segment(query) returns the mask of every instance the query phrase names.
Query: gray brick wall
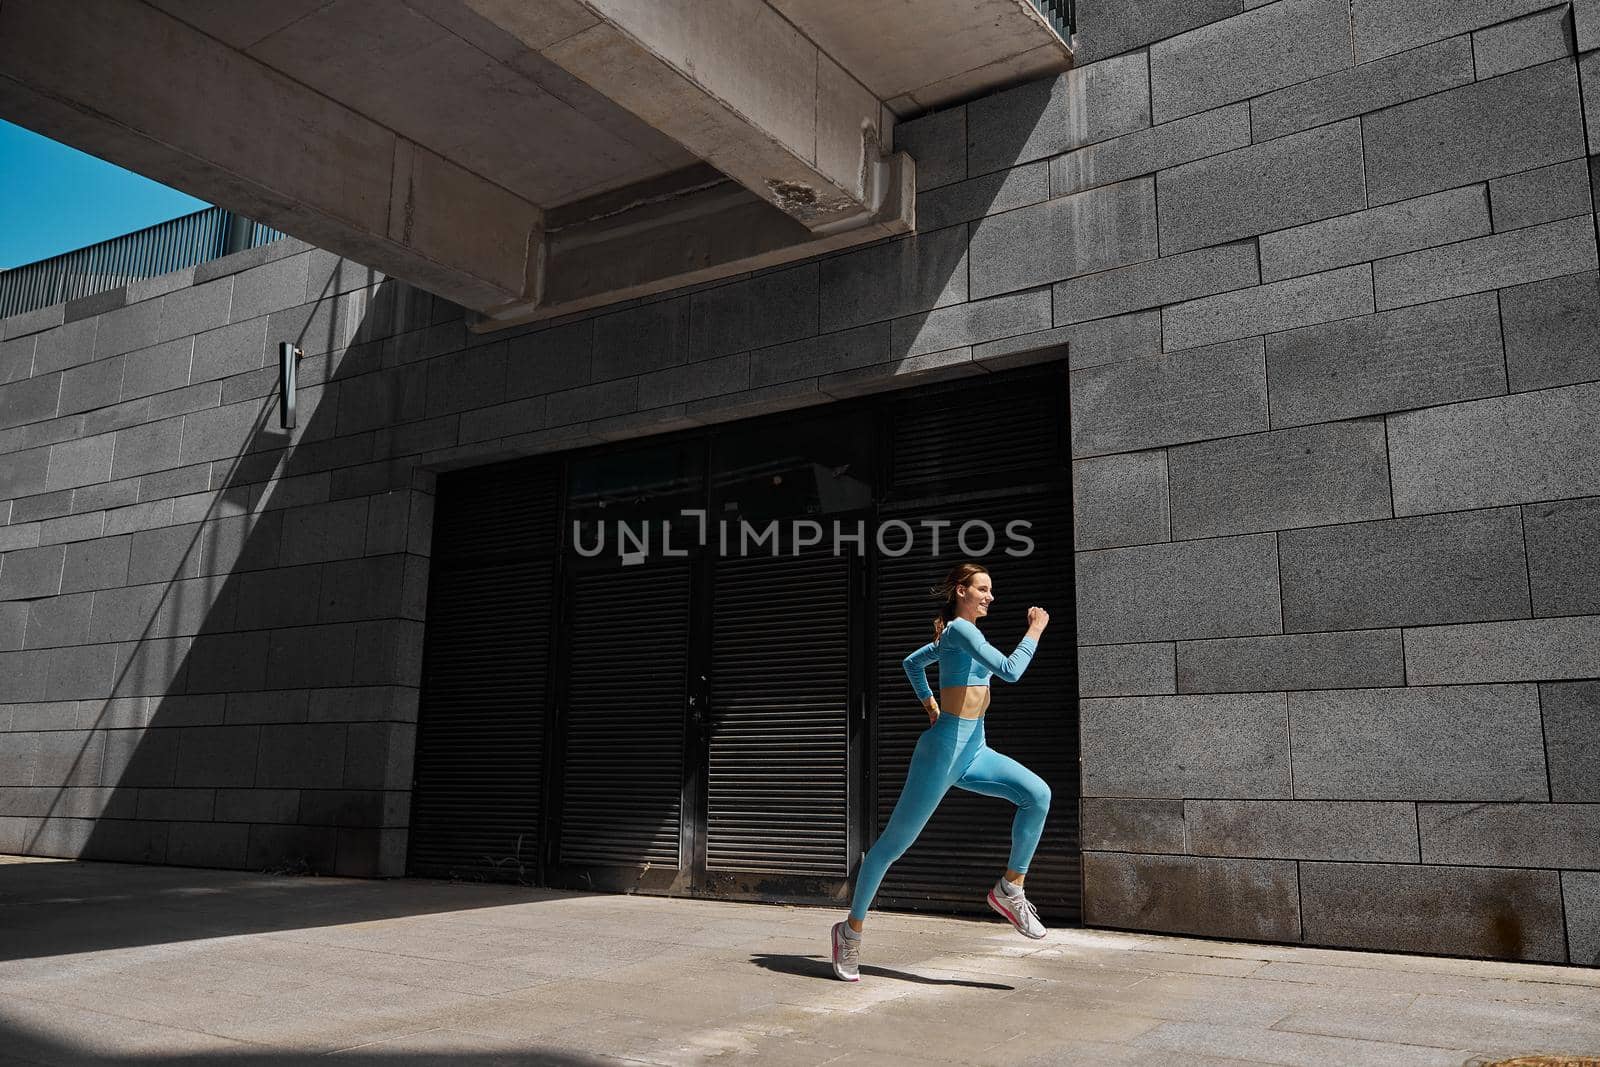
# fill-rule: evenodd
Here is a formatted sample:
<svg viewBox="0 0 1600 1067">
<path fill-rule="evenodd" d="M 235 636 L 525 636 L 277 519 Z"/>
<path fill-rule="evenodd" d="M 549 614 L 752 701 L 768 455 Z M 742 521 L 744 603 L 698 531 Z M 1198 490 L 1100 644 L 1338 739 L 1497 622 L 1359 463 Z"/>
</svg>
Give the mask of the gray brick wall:
<svg viewBox="0 0 1600 1067">
<path fill-rule="evenodd" d="M 918 235 L 552 322 L 475 335 L 456 307 L 292 240 L 0 324 L 0 851 L 244 867 L 299 863 L 351 875 L 400 873 L 414 738 L 434 472 L 1059 358 L 1070 362 L 1082 744 L 1086 919 L 1093 924 L 1274 940 L 1598 964 L 1600 744 L 1600 294 L 1593 195 L 1600 178 L 1600 7 L 1502 0 L 1208 0 L 1198 3 L 1081 0 L 1079 68 L 901 125 L 896 136 L 918 161 Z M 301 343 L 301 427 L 275 427 L 275 343 Z"/>
</svg>

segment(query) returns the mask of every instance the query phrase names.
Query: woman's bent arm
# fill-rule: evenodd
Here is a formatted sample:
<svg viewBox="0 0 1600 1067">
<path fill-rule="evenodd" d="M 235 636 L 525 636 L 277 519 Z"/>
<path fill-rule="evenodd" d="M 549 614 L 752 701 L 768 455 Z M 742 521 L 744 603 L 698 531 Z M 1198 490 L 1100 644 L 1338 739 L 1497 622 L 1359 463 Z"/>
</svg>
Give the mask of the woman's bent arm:
<svg viewBox="0 0 1600 1067">
<path fill-rule="evenodd" d="M 995 674 L 1007 682 L 1013 683 L 1019 680 L 1032 658 L 1037 646 L 1037 640 L 1030 634 L 1021 640 L 1010 657 L 1003 656 L 993 645 L 989 644 L 979 629 L 973 623 L 957 618 L 947 627 L 946 633 L 956 638 L 961 648 Z"/>
<path fill-rule="evenodd" d="M 933 694 L 926 677 L 926 667 L 936 661 L 938 653 L 936 644 L 930 643 L 913 652 L 903 659 L 902 666 L 912 686 L 920 700 L 927 701 Z"/>
</svg>

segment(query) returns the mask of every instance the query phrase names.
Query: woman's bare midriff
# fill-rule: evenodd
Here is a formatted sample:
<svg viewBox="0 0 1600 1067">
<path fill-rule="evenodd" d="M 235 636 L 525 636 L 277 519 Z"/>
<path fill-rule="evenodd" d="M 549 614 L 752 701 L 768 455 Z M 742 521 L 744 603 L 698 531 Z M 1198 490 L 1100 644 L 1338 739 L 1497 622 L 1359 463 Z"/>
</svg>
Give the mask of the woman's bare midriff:
<svg viewBox="0 0 1600 1067">
<path fill-rule="evenodd" d="M 939 706 L 942 714 L 955 714 L 962 718 L 973 719 L 980 718 L 986 713 L 990 698 L 990 687 L 986 685 L 948 686 L 940 689 Z"/>
</svg>

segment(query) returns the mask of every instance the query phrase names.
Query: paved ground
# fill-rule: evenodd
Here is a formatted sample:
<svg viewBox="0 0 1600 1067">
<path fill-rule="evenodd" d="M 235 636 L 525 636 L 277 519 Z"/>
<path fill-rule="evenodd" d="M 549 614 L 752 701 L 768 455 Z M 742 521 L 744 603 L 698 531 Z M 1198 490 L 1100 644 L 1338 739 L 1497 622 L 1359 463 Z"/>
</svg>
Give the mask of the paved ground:
<svg viewBox="0 0 1600 1067">
<path fill-rule="evenodd" d="M 1600 971 L 1255 945 L 1071 929 L 1028 942 L 1000 923 L 877 912 L 869 924 L 861 984 L 835 982 L 823 953 L 834 910 L 550 891 L 425 881 L 379 882 L 0 857 L 0 1063 L 287 1064 L 332 1055 L 334 1062 L 387 1064 L 672 1064 L 761 1062 L 781 1065 L 1130 1064 L 1458 1065 L 1537 1051 L 1600 1052 Z"/>
</svg>

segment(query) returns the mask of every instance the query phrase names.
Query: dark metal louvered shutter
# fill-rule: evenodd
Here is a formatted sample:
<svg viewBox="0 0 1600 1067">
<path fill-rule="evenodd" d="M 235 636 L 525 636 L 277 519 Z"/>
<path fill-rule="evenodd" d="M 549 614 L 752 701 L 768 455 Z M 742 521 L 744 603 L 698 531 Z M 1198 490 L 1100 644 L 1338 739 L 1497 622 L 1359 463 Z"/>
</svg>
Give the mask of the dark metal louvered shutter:
<svg viewBox="0 0 1600 1067">
<path fill-rule="evenodd" d="M 707 868 L 841 878 L 848 875 L 847 815 L 850 641 L 846 601 L 850 586 L 850 556 L 813 550 L 799 555 L 718 558 L 714 571 L 711 658 L 711 729 L 707 800 Z"/>
<path fill-rule="evenodd" d="M 679 867 L 680 861 L 686 674 L 689 647 L 690 567 L 685 561 L 667 561 L 628 566 L 613 564 L 574 568 L 566 606 L 569 637 L 559 858 L 563 865 Z"/>
<path fill-rule="evenodd" d="M 413 874 L 534 880 L 540 848 L 543 743 L 559 499 L 559 470 L 552 465 L 522 463 L 440 476 L 437 491 L 408 866 Z"/>
</svg>

